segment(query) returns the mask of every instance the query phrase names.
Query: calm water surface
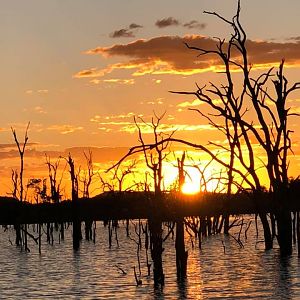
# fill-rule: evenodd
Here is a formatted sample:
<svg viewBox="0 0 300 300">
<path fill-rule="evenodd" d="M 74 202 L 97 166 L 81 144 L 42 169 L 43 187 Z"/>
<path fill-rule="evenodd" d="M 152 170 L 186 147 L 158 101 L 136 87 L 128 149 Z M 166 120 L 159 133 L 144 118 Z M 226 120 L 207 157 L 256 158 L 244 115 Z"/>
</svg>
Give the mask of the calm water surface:
<svg viewBox="0 0 300 300">
<path fill-rule="evenodd" d="M 114 238 L 112 250 L 108 246 L 107 228 L 97 222 L 96 243 L 83 241 L 80 250 L 74 254 L 72 248 L 71 227 L 67 230 L 65 241 L 60 243 L 56 233 L 54 237 L 54 245 L 47 245 L 45 233 L 43 237 L 42 254 L 38 254 L 38 248 L 34 242 L 30 242 L 31 253 L 22 252 L 10 243 L 14 238 L 14 230 L 1 230 L 0 239 L 1 244 L 0 259 L 1 276 L 0 281 L 0 299 L 227 299 L 300 299 L 300 267 L 297 255 L 285 260 L 279 259 L 278 248 L 268 252 L 263 251 L 263 243 L 256 241 L 261 241 L 262 235 L 256 239 L 253 223 L 250 228 L 247 240 L 243 237 L 244 248 L 240 249 L 234 238 L 221 235 L 212 236 L 204 240 L 202 250 L 192 246 L 191 240 L 187 237 L 187 248 L 189 252 L 188 267 L 188 275 L 185 282 L 177 282 L 174 245 L 174 241 L 170 238 L 164 243 L 164 268 L 166 280 L 165 287 L 161 290 L 154 290 L 152 279 L 147 277 L 147 271 L 145 259 L 145 249 L 141 253 L 142 285 L 136 288 L 133 270 L 133 266 L 137 267 L 136 246 L 135 242 L 126 237 L 125 226 L 122 222 L 118 231 L 119 248 Z M 116 267 L 117 265 L 127 272 L 126 276 Z M 137 238 L 132 227 L 131 232 L 132 237 Z"/>
</svg>

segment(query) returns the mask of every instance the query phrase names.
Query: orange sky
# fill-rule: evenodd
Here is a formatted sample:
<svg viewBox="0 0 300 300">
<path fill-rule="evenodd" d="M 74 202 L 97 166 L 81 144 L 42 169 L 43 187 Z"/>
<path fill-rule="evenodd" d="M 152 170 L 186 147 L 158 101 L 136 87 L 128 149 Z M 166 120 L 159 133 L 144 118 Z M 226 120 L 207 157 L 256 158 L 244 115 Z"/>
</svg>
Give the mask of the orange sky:
<svg viewBox="0 0 300 300">
<path fill-rule="evenodd" d="M 193 97 L 170 94 L 169 90 L 194 91 L 196 82 L 202 85 L 210 81 L 221 83 L 220 62 L 211 56 L 201 57 L 184 46 L 183 41 L 199 47 L 212 48 L 215 44 L 214 36 L 227 38 L 231 30 L 214 17 L 201 14 L 203 10 L 215 10 L 229 17 L 234 14 L 236 1 L 201 1 L 142 1 L 135 0 L 128 2 L 118 0 L 92 1 L 43 1 L 31 0 L 22 2 L 14 0 L 2 3 L 0 23 L 1 35 L 4 39 L 0 49 L 3 59 L 0 76 L 2 84 L 0 94 L 2 113 L 0 123 L 0 178 L 9 176 L 10 169 L 19 167 L 10 127 L 14 127 L 21 137 L 28 121 L 31 122 L 29 134 L 31 144 L 27 155 L 26 176 L 31 177 L 37 176 L 45 167 L 43 158 L 45 151 L 51 151 L 52 158 L 67 153 L 70 147 L 110 147 L 116 150 L 97 150 L 95 162 L 107 165 L 108 161 L 117 159 L 124 149 L 119 150 L 114 148 L 131 146 L 138 142 L 132 116 L 141 116 L 148 121 L 153 115 L 153 111 L 160 114 L 166 111 L 164 130 L 177 129 L 176 136 L 198 143 L 220 140 L 217 131 L 209 126 L 205 120 L 187 108 L 201 108 L 205 113 L 208 109 Z M 290 1 L 288 6 L 281 1 L 254 1 L 243 1 L 241 18 L 248 34 L 249 61 L 258 69 L 254 75 L 272 65 L 277 66 L 282 57 L 286 59 L 286 74 L 291 83 L 300 79 L 300 38 L 298 14 L 300 7 L 299 1 Z M 295 154 L 291 166 L 291 175 L 297 175 L 299 169 L 300 139 L 299 122 L 294 117 L 291 121 Z M 300 112 L 300 93 L 295 93 L 288 102 L 295 112 Z M 7 192 L 9 183 L 4 178 L 0 184 L 0 194 Z M 235 76 L 237 87 L 241 82 L 239 73 Z"/>
</svg>

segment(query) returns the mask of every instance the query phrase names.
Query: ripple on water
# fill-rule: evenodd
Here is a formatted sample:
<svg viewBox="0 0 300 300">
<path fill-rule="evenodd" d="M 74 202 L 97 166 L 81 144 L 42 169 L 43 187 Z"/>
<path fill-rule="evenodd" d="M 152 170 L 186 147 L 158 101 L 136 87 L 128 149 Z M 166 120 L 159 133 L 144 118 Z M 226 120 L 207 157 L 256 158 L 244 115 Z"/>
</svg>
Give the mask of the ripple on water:
<svg viewBox="0 0 300 300">
<path fill-rule="evenodd" d="M 42 255 L 38 255 L 38 247 L 31 241 L 29 246 L 32 252 L 26 254 L 10 244 L 9 240 L 14 241 L 14 233 L 12 229 L 1 233 L 0 238 L 1 247 L 0 256 L 1 275 L 0 280 L 1 299 L 225 299 L 300 299 L 300 272 L 299 263 L 296 255 L 286 260 L 281 260 L 277 249 L 267 252 L 263 252 L 261 243 L 256 244 L 255 229 L 250 227 L 248 234 L 248 240 L 243 239 L 244 248 L 240 249 L 233 237 L 220 235 L 208 237 L 203 242 L 201 252 L 197 247 L 193 248 L 187 237 L 187 248 L 189 252 L 188 267 L 188 276 L 184 282 L 177 282 L 176 277 L 176 269 L 174 245 L 174 240 L 168 239 L 164 244 L 164 267 L 166 282 L 164 290 L 155 290 L 151 279 L 146 276 L 147 272 L 145 254 L 145 248 L 141 252 L 142 286 L 136 287 L 133 272 L 133 265 L 138 269 L 136 250 L 136 243 L 126 236 L 125 226 L 121 222 L 118 231 L 119 249 L 114 239 L 112 249 L 108 249 L 107 230 L 101 223 L 97 224 L 96 243 L 83 241 L 80 250 L 74 254 L 72 249 L 71 228 L 66 231 L 65 241 L 60 243 L 56 232 L 54 238 L 54 245 L 47 245 L 43 235 Z M 126 276 L 116 267 L 117 265 L 127 272 Z M 131 236 L 134 237 L 134 229 Z"/>
</svg>

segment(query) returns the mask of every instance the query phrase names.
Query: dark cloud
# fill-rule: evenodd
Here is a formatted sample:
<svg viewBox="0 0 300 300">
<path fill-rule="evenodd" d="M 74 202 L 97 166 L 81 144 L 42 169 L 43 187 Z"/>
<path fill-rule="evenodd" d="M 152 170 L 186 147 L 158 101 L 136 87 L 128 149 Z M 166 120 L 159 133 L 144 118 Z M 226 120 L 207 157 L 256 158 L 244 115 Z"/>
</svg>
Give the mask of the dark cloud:
<svg viewBox="0 0 300 300">
<path fill-rule="evenodd" d="M 206 26 L 206 24 L 205 23 L 201 23 L 195 20 L 193 20 L 189 22 L 183 24 L 183 27 L 185 27 L 189 29 L 199 29 L 201 30 L 205 28 Z"/>
<path fill-rule="evenodd" d="M 298 41 L 296 42 L 300 41 L 300 36 L 294 36 L 296 37 L 291 37 L 286 40 L 296 41 Z"/>
<path fill-rule="evenodd" d="M 134 32 L 128 29 L 120 29 L 115 31 L 110 34 L 110 37 L 114 38 L 125 37 L 135 37 Z"/>
<path fill-rule="evenodd" d="M 180 24 L 179 20 L 176 19 L 172 17 L 167 17 L 169 18 L 166 18 L 159 20 L 156 21 L 155 25 L 160 28 L 164 28 L 170 26 L 176 26 L 180 25 Z"/>
<path fill-rule="evenodd" d="M 134 29 L 141 28 L 144 26 L 134 23 L 133 23 L 129 25 L 129 29 Z"/>
<path fill-rule="evenodd" d="M 135 37 L 135 33 L 138 29 L 143 27 L 144 26 L 135 23 L 131 23 L 128 27 L 129 28 L 123 28 L 115 31 L 110 34 L 110 37 L 113 38 L 125 37 L 130 38 Z"/>
<path fill-rule="evenodd" d="M 67 157 L 69 153 L 70 153 L 74 159 L 75 157 L 76 163 L 80 163 L 84 164 L 85 160 L 84 152 L 87 153 L 90 151 L 92 152 L 94 162 L 100 162 L 102 163 L 112 161 L 116 161 L 128 152 L 128 147 L 74 147 L 59 151 L 42 151 L 34 149 L 27 149 L 25 156 L 28 158 L 36 158 L 40 159 L 43 166 L 45 169 L 45 154 L 52 159 L 57 159 L 60 157 Z M 10 159 L 19 158 L 19 153 L 17 150 L 3 151 L 0 150 L 0 159 Z"/>
</svg>

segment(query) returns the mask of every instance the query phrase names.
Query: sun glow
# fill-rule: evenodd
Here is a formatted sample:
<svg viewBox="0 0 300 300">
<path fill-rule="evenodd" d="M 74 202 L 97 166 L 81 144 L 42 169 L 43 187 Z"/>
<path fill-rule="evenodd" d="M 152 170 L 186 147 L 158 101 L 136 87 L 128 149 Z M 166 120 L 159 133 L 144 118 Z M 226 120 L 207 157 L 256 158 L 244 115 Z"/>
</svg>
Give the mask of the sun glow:
<svg viewBox="0 0 300 300">
<path fill-rule="evenodd" d="M 192 181 L 186 181 L 183 185 L 181 189 L 182 193 L 187 194 L 195 194 L 199 192 L 200 192 L 200 188 L 199 184 L 195 183 Z"/>
<path fill-rule="evenodd" d="M 190 167 L 186 168 L 187 173 L 184 184 L 183 185 L 181 189 L 181 192 L 185 194 L 194 194 L 200 192 L 201 187 L 200 184 L 200 175 L 198 171 L 194 168 L 188 168 Z"/>
</svg>

